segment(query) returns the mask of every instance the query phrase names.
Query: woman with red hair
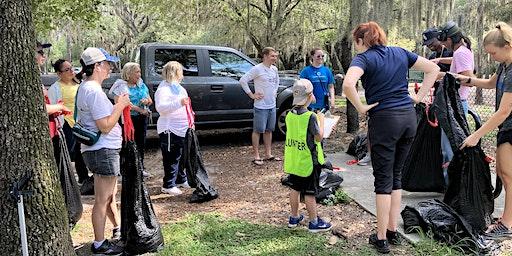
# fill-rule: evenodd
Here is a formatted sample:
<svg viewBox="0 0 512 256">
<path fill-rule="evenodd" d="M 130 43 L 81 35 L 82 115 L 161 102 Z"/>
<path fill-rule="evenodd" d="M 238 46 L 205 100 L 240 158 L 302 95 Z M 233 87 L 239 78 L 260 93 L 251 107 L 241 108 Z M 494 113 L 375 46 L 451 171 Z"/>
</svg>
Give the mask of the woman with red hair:
<svg viewBox="0 0 512 256">
<path fill-rule="evenodd" d="M 421 101 L 433 85 L 440 68 L 435 64 L 424 58 L 402 48 L 386 46 L 387 42 L 386 35 L 380 26 L 376 22 L 361 23 L 353 30 L 353 41 L 355 49 L 358 54 L 353 58 L 343 83 L 343 89 L 347 97 L 360 113 L 369 115 L 368 130 L 375 188 L 377 212 L 377 234 L 372 234 L 369 238 L 369 242 L 381 253 L 390 253 L 388 242 L 394 245 L 400 244 L 401 240 L 397 233 L 397 224 L 401 203 L 401 172 L 407 155 L 416 133 L 416 116 L 413 104 Z M 408 89 L 407 72 L 410 67 L 425 72 L 423 85 L 417 94 L 410 95 Z M 361 78 L 367 104 L 362 103 L 355 88 L 356 83 Z"/>
</svg>

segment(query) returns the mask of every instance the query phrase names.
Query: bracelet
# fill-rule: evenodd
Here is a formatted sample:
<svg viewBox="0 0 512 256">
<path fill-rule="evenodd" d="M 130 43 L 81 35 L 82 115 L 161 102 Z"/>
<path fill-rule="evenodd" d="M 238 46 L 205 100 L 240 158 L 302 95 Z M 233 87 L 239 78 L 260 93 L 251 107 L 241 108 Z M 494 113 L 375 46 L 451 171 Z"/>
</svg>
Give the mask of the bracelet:
<svg viewBox="0 0 512 256">
<path fill-rule="evenodd" d="M 468 84 L 472 83 L 471 82 L 471 77 L 469 77 L 466 82 Z"/>
</svg>

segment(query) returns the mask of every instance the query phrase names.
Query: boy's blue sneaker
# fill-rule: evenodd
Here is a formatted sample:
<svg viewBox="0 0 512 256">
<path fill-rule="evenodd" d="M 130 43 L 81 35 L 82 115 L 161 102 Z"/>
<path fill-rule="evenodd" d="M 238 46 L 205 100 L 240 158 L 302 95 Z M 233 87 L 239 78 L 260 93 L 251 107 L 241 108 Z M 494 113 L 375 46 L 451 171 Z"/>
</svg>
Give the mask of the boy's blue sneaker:
<svg viewBox="0 0 512 256">
<path fill-rule="evenodd" d="M 313 224 L 310 220 L 309 225 L 309 231 L 315 233 L 320 232 L 327 231 L 331 229 L 331 224 L 322 220 L 322 219 L 318 217 L 317 219 L 317 223 Z"/>
<path fill-rule="evenodd" d="M 299 224 L 304 218 L 305 217 L 301 214 L 299 217 L 295 217 L 291 216 L 289 218 L 288 227 L 291 228 L 297 227 Z"/>
</svg>

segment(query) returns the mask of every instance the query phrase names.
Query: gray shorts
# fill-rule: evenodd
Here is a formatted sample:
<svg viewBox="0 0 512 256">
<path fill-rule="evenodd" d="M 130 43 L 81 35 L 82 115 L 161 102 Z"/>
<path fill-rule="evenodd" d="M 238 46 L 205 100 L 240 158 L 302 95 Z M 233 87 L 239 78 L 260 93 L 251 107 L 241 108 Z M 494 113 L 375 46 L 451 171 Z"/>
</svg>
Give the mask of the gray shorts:
<svg viewBox="0 0 512 256">
<path fill-rule="evenodd" d="M 264 109 L 254 108 L 253 127 L 253 131 L 259 133 L 269 132 L 273 132 L 275 130 L 276 120 L 276 110 L 275 108 L 269 109 Z"/>
<path fill-rule="evenodd" d="M 86 165 L 91 172 L 97 175 L 108 176 L 120 176 L 120 149 L 110 149 L 102 148 L 102 149 L 91 151 L 86 151 L 82 153 L 83 159 Z"/>
</svg>

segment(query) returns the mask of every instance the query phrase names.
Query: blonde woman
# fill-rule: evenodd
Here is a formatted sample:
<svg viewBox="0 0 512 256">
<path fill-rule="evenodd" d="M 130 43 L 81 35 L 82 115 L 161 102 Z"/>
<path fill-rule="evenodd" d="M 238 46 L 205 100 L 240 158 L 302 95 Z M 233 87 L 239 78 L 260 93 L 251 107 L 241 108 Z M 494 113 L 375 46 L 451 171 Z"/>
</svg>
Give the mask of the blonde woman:
<svg viewBox="0 0 512 256">
<path fill-rule="evenodd" d="M 144 176 L 151 176 L 145 169 L 144 164 L 144 155 L 147 126 L 147 120 L 151 113 L 148 108 L 153 102 L 151 99 L 148 88 L 141 78 L 141 71 L 139 63 L 129 62 L 124 65 L 121 74 L 122 78 L 117 80 L 108 93 L 114 95 L 115 102 L 117 102 L 119 96 L 127 93 L 129 96 L 131 104 L 131 118 L 134 126 L 135 134 L 135 141 L 140 157 L 142 165 L 144 169 Z"/>
<path fill-rule="evenodd" d="M 487 89 L 496 89 L 496 112 L 476 131 L 465 139 L 461 148 L 475 146 L 482 137 L 498 127 L 499 131 L 497 135 L 496 172 L 503 182 L 505 190 L 505 206 L 502 216 L 497 223 L 491 225 L 486 232 L 487 237 L 493 239 L 512 238 L 512 128 L 512 32 L 512 28 L 507 24 L 503 22 L 499 22 L 494 29 L 487 33 L 484 39 L 483 43 L 485 50 L 489 54 L 491 58 L 500 63 L 496 73 L 490 79 L 480 79 L 469 76 L 461 75 L 456 75 L 464 86 L 474 86 Z"/>
<path fill-rule="evenodd" d="M 189 104 L 189 98 L 186 90 L 180 84 L 183 79 L 183 66 L 178 62 L 174 61 L 170 61 L 163 67 L 162 74 L 163 80 L 159 85 L 155 95 L 155 105 L 156 109 L 160 115 L 157 122 L 157 131 L 159 135 L 163 161 L 164 172 L 163 183 L 161 191 L 171 195 L 179 195 L 183 192 L 177 187 L 189 187 L 186 175 L 182 169 L 180 172 L 179 164 L 183 149 L 186 132 L 188 128 L 188 122 L 186 109 L 185 105 Z"/>
</svg>

